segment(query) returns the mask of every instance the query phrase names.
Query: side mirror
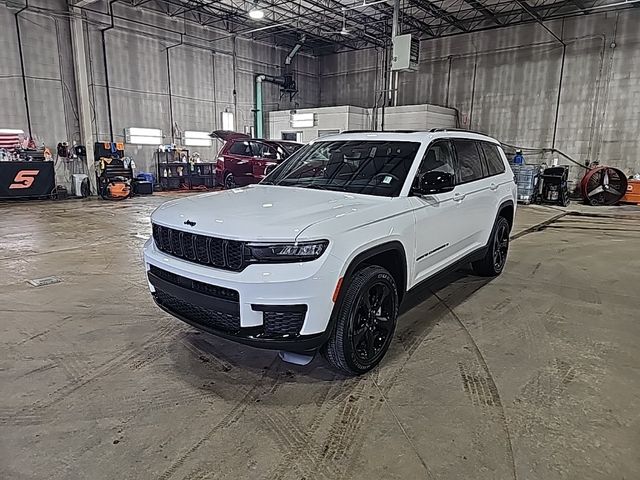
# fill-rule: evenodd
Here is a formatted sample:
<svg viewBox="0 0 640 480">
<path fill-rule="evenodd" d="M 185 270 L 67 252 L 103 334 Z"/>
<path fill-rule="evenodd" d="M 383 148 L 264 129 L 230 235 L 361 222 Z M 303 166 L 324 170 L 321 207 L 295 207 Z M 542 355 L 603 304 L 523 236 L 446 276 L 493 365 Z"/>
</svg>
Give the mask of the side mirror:
<svg viewBox="0 0 640 480">
<path fill-rule="evenodd" d="M 453 190 L 455 187 L 455 179 L 454 175 L 446 172 L 430 171 L 432 172 L 427 172 L 420 178 L 417 193 L 424 195 L 428 195 L 448 192 Z"/>
</svg>

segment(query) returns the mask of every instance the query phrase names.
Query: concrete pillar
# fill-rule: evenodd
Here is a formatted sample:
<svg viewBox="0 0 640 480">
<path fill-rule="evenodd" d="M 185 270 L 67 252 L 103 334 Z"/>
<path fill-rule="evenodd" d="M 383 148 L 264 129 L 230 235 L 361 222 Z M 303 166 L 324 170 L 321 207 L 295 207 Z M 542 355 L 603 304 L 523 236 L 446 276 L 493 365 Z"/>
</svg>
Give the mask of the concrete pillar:
<svg viewBox="0 0 640 480">
<path fill-rule="evenodd" d="M 70 6 L 70 10 L 72 14 L 70 18 L 70 26 L 73 55 L 74 71 L 75 77 L 81 142 L 86 146 L 87 157 L 86 158 L 88 175 L 91 188 L 93 194 L 97 193 L 94 154 L 94 146 L 95 138 L 93 134 L 89 84 L 88 78 L 87 57 L 85 50 L 85 38 L 84 27 L 80 8 L 77 6 Z M 81 2 L 82 5 L 87 2 Z"/>
</svg>

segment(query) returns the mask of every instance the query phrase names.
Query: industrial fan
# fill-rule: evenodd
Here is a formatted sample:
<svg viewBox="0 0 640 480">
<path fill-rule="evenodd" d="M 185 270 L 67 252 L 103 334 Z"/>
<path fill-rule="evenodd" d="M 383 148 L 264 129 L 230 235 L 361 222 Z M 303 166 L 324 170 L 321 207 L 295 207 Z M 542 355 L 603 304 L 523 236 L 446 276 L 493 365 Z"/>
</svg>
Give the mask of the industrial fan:
<svg viewBox="0 0 640 480">
<path fill-rule="evenodd" d="M 587 204 L 596 206 L 601 205 L 607 206 L 614 205 L 619 202 L 624 195 L 627 189 L 627 179 L 625 175 L 621 170 L 606 166 L 600 166 L 588 171 L 583 178 L 581 184 L 581 190 L 583 198 Z"/>
</svg>

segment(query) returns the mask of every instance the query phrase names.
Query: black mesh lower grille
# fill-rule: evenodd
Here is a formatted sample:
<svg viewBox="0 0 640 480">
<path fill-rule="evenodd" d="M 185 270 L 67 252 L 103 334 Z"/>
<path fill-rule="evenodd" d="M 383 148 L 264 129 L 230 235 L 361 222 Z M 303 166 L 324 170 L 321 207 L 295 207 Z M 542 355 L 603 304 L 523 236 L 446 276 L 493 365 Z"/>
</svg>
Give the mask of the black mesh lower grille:
<svg viewBox="0 0 640 480">
<path fill-rule="evenodd" d="M 204 308 L 191 304 L 157 289 L 155 295 L 156 300 L 169 311 L 194 323 L 214 329 L 230 333 L 239 331 L 240 327 L 240 317 L 239 313 L 235 314 L 222 312 Z"/>
<path fill-rule="evenodd" d="M 150 265 L 150 272 L 160 278 L 175 285 L 187 288 L 211 296 L 233 301 L 239 302 L 239 295 L 238 291 L 201 282 L 184 277 L 167 271 L 153 265 Z"/>
<path fill-rule="evenodd" d="M 305 312 L 263 312 L 264 330 L 264 335 L 269 336 L 298 335 L 303 325 L 305 317 Z"/>
<path fill-rule="evenodd" d="M 213 266 L 222 269 L 236 271 L 241 271 L 246 267 L 247 263 L 245 256 L 244 242 L 229 240 L 186 232 L 154 224 L 153 229 L 153 237 L 157 248 L 167 254 L 200 264 Z"/>
</svg>

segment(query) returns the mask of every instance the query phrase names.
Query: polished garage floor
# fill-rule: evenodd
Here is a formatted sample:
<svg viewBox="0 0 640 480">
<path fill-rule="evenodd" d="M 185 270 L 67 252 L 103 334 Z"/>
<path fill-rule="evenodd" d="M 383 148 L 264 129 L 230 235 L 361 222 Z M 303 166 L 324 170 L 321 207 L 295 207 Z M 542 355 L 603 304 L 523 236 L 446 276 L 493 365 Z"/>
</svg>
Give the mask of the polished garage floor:
<svg viewBox="0 0 640 480">
<path fill-rule="evenodd" d="M 256 350 L 208 337 L 166 315 L 154 306 L 148 294 L 139 251 L 149 231 L 148 214 L 167 197 L 153 196 L 115 204 L 94 200 L 0 204 L 0 478 L 5 479 L 359 479 L 633 479 L 640 471 L 640 208 L 579 209 L 587 216 L 564 216 L 546 226 L 525 230 L 561 214 L 560 210 L 542 207 L 521 207 L 506 272 L 490 283 L 461 271 L 430 291 L 425 288 L 409 297 L 391 352 L 378 370 L 362 378 L 346 378 L 331 371 L 319 357 L 306 368 L 281 363 L 274 352 Z M 62 283 L 38 287 L 29 286 L 26 280 L 56 275 Z"/>
</svg>

